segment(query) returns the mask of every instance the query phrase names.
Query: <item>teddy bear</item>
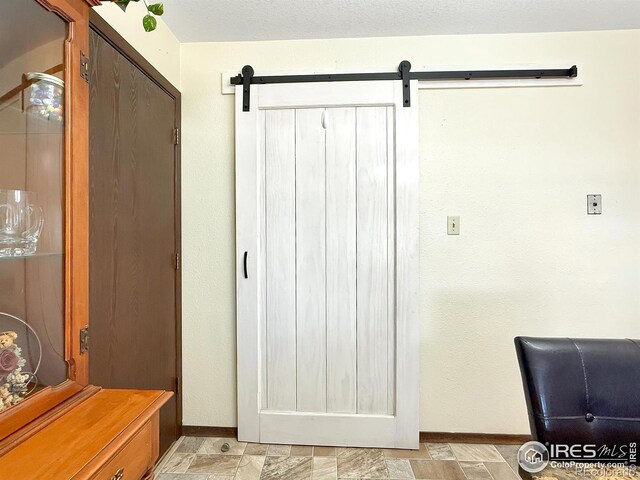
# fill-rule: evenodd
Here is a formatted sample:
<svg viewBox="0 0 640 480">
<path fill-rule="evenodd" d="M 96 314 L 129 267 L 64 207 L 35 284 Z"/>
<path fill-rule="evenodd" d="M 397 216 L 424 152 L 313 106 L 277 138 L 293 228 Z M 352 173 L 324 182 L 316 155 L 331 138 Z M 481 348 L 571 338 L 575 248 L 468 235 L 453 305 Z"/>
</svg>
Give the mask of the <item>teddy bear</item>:
<svg viewBox="0 0 640 480">
<path fill-rule="evenodd" d="M 6 331 L 8 332 L 1 332 L 0 335 L 0 349 L 6 349 L 11 347 L 14 343 L 18 336 L 15 332 L 11 331 Z"/>
</svg>

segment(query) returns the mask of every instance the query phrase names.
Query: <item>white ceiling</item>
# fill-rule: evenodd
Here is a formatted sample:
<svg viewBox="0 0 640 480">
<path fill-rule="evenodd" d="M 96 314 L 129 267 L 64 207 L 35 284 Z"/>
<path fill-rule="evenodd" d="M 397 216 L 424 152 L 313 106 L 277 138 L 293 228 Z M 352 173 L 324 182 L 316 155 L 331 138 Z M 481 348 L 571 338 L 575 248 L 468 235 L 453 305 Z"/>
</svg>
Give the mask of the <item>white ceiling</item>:
<svg viewBox="0 0 640 480">
<path fill-rule="evenodd" d="M 629 29 L 640 28 L 640 0 L 164 0 L 166 22 L 181 42 L 265 40 L 323 38 L 490 33 L 514 33 Z"/>
</svg>

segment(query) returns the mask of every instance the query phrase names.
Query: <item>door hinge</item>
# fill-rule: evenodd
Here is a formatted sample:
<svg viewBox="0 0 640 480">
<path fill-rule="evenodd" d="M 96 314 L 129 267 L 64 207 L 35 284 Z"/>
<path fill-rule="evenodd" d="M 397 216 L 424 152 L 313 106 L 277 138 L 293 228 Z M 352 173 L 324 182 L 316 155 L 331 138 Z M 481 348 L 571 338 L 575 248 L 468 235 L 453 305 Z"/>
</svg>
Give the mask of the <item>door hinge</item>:
<svg viewBox="0 0 640 480">
<path fill-rule="evenodd" d="M 176 127 L 175 129 L 174 127 L 174 145 L 179 145 L 180 143 L 180 129 Z"/>
<path fill-rule="evenodd" d="M 180 261 L 181 263 L 180 254 L 181 253 L 175 253 L 174 260 L 174 266 L 175 270 L 179 270 L 181 266 Z"/>
<path fill-rule="evenodd" d="M 177 396 L 179 396 L 181 391 L 181 380 L 179 377 L 175 377 L 174 392 Z"/>
<path fill-rule="evenodd" d="M 89 327 L 87 326 L 80 330 L 80 353 L 85 353 L 89 351 Z"/>
<path fill-rule="evenodd" d="M 80 54 L 80 74 L 83 79 L 88 83 L 89 83 L 89 75 L 90 61 L 88 57 L 82 52 Z"/>
</svg>

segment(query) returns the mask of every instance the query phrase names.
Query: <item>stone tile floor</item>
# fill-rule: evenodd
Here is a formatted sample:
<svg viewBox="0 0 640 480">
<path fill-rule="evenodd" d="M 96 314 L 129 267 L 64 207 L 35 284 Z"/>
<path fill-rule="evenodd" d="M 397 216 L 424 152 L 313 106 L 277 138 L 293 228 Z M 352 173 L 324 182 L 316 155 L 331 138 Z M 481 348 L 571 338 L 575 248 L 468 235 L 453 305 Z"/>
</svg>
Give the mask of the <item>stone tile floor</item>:
<svg viewBox="0 0 640 480">
<path fill-rule="evenodd" d="M 255 444 L 239 442 L 234 438 L 182 437 L 157 467 L 156 480 L 335 480 L 340 479 L 357 480 L 392 479 L 397 480 L 414 479 L 437 480 L 520 480 L 515 459 L 519 445 L 461 444 L 421 444 L 419 450 L 368 449 Z M 221 448 L 224 443 L 229 443 L 229 450 L 222 453 Z"/>
</svg>

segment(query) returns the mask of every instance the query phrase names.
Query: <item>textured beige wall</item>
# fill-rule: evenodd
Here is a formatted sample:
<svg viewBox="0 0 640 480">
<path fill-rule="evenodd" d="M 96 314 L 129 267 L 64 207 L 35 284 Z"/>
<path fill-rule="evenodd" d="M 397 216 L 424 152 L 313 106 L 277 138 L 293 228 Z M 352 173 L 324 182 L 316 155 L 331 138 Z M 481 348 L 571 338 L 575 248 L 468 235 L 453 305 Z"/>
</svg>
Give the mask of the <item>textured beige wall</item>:
<svg viewBox="0 0 640 480">
<path fill-rule="evenodd" d="M 431 431 L 522 433 L 529 431 L 524 400 L 512 342 L 515 335 L 640 337 L 640 53 L 640 31 L 615 32 L 391 38 L 346 40 L 181 44 L 181 85 L 183 93 L 183 251 L 184 424 L 236 426 L 234 267 L 234 124 L 233 95 L 220 95 L 221 72 L 238 70 L 249 63 L 258 71 L 393 70 L 405 58 L 417 65 L 577 64 L 584 74 L 583 87 L 421 90 L 420 94 L 421 218 L 421 372 L 420 429 Z M 587 193 L 603 194 L 603 216 L 586 216 Z M 461 215 L 461 236 L 446 236 L 446 215 Z"/>
<path fill-rule="evenodd" d="M 162 19 L 158 17 L 158 25 L 156 30 L 148 33 L 143 30 L 142 19 L 146 12 L 144 2 L 130 3 L 126 13 L 113 3 L 106 2 L 93 9 L 109 23 L 164 76 L 175 86 L 179 88 L 180 84 L 180 44 L 175 36 Z"/>
</svg>

